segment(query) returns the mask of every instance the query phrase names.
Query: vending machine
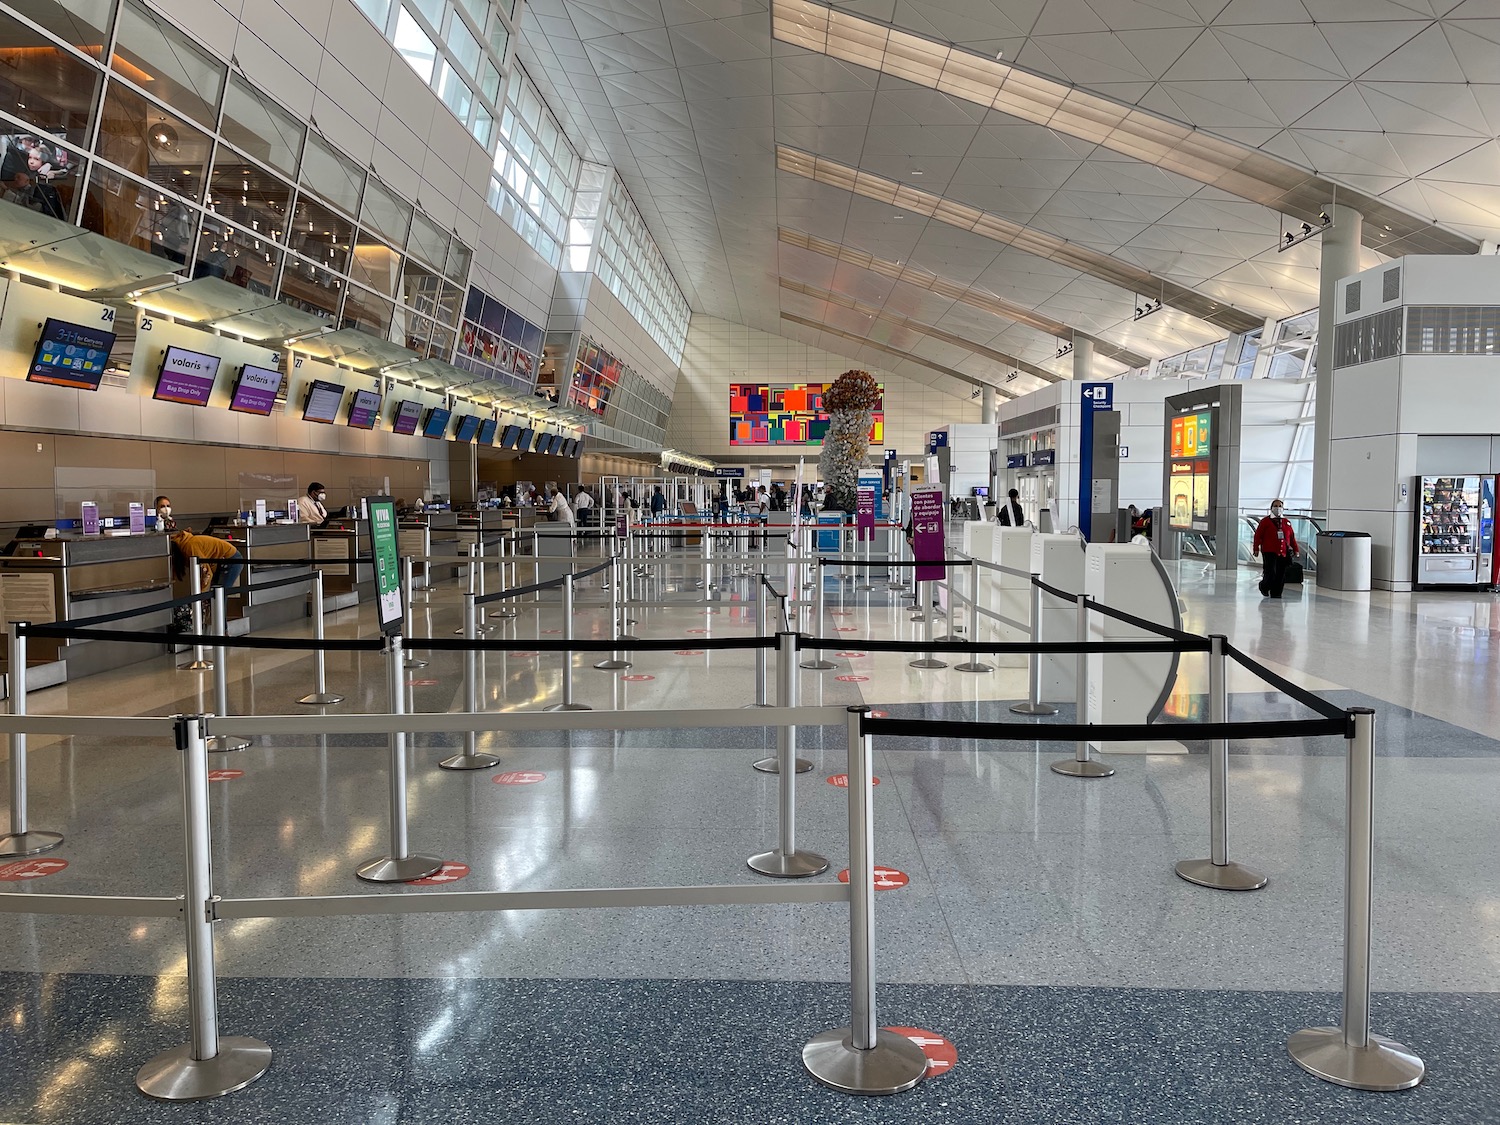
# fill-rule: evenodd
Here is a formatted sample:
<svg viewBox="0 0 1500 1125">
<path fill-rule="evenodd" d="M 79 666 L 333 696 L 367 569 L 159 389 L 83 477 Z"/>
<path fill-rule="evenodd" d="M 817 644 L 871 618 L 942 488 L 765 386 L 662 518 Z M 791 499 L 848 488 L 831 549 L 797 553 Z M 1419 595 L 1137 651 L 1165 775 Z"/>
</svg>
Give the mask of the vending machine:
<svg viewBox="0 0 1500 1125">
<path fill-rule="evenodd" d="M 1415 522 L 1416 534 L 1413 583 L 1415 587 L 1442 585 L 1488 585 L 1491 580 L 1488 557 L 1481 565 L 1481 500 L 1482 482 L 1488 483 L 1493 494 L 1494 479 L 1475 475 L 1463 476 L 1425 476 L 1417 478 L 1420 511 Z M 1493 502 L 1489 507 L 1491 549 L 1493 545 Z"/>
<path fill-rule="evenodd" d="M 1484 476 L 1480 481 L 1479 527 L 1480 555 L 1479 573 L 1481 582 L 1493 587 L 1500 583 L 1500 558 L 1495 551 L 1496 527 L 1496 503 L 1497 493 L 1500 489 L 1500 480 L 1492 476 Z"/>
</svg>

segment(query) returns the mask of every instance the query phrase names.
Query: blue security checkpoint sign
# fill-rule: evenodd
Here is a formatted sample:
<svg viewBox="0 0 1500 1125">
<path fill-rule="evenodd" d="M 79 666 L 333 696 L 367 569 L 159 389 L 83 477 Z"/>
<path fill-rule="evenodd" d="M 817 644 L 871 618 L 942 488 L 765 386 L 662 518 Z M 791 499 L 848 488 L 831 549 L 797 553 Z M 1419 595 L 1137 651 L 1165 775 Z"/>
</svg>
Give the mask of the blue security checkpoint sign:
<svg viewBox="0 0 1500 1125">
<path fill-rule="evenodd" d="M 938 448 L 946 448 L 949 443 L 948 439 L 949 435 L 947 430 L 929 432 L 928 437 L 927 454 L 935 454 Z"/>
<path fill-rule="evenodd" d="M 1080 385 L 1080 400 L 1081 406 L 1080 429 L 1079 513 L 1078 526 L 1085 540 L 1091 539 L 1094 413 L 1112 409 L 1113 384 L 1106 382 L 1089 382 Z"/>
</svg>

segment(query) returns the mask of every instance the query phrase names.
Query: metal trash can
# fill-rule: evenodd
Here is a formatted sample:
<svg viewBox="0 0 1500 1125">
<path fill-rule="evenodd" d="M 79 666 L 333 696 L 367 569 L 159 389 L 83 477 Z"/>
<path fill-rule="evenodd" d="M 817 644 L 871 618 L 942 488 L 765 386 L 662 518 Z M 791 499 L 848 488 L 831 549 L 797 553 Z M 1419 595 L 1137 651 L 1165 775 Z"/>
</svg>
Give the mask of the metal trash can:
<svg viewBox="0 0 1500 1125">
<path fill-rule="evenodd" d="M 1371 535 L 1357 531 L 1320 531 L 1317 536 L 1317 583 L 1320 588 L 1344 591 L 1369 591 L 1371 587 Z"/>
</svg>

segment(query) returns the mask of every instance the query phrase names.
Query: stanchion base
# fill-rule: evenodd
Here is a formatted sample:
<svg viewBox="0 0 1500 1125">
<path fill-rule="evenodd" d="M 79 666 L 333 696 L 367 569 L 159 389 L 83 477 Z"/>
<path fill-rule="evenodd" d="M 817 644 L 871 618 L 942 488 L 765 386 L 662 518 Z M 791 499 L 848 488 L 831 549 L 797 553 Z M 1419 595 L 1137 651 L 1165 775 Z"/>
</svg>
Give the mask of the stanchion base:
<svg viewBox="0 0 1500 1125">
<path fill-rule="evenodd" d="M 973 673 L 986 673 L 994 671 L 993 667 L 976 661 L 973 661 L 955 665 L 954 670 L 959 671 Z"/>
<path fill-rule="evenodd" d="M 190 1101 L 210 1099 L 245 1088 L 264 1074 L 270 1066 L 273 1051 L 265 1042 L 247 1037 L 221 1037 L 218 1041 L 218 1053 L 212 1059 L 196 1060 L 191 1057 L 191 1046 L 185 1045 L 160 1054 L 141 1067 L 136 1076 L 136 1085 L 143 1094 L 162 1101 Z"/>
<path fill-rule="evenodd" d="M 758 772 L 773 774 L 779 774 L 779 761 L 775 756 L 755 761 L 751 767 Z M 795 772 L 799 774 L 811 772 L 814 764 L 809 760 L 798 757 L 795 761 Z"/>
<path fill-rule="evenodd" d="M 249 740 L 235 736 L 221 735 L 212 735 L 206 741 L 208 752 L 219 753 L 239 752 L 248 749 L 251 745 Z"/>
<path fill-rule="evenodd" d="M 1028 701 L 1010 705 L 1009 710 L 1013 713 L 1034 716 L 1056 716 L 1059 712 L 1058 708 L 1044 703 L 1033 703 Z"/>
<path fill-rule="evenodd" d="M 757 702 L 754 702 L 749 704 L 744 705 L 742 709 L 770 708 L 774 704 Z"/>
<path fill-rule="evenodd" d="M 935 641 L 944 643 L 957 642 L 961 642 L 966 639 L 964 636 L 956 634 L 944 634 L 934 638 Z"/>
<path fill-rule="evenodd" d="M 204 671 L 213 670 L 214 666 L 212 661 L 204 661 L 194 660 L 192 662 L 179 666 L 179 670 L 198 671 Z"/>
<path fill-rule="evenodd" d="M 444 861 L 433 857 L 415 855 L 399 859 L 384 856 L 369 860 L 356 869 L 355 875 L 363 881 L 382 883 L 407 882 L 433 874 L 442 869 Z"/>
<path fill-rule="evenodd" d="M 827 660 L 821 659 L 799 663 L 798 667 L 805 670 L 830 670 L 836 668 L 835 664 Z"/>
<path fill-rule="evenodd" d="M 778 849 L 752 855 L 746 862 L 753 871 L 766 876 L 780 878 L 803 878 L 817 875 L 826 871 L 831 865 L 826 858 L 815 853 L 801 851 L 787 854 Z"/>
<path fill-rule="evenodd" d="M 567 703 L 548 706 L 542 710 L 548 712 L 585 711 L 593 710 L 592 706 L 576 703 Z"/>
<path fill-rule="evenodd" d="M 428 662 L 420 659 L 406 658 L 403 663 L 403 668 L 409 670 L 417 670 L 428 666 Z"/>
<path fill-rule="evenodd" d="M 856 590 L 862 592 L 872 591 L 874 587 L 868 584 L 862 584 L 853 588 Z"/>
<path fill-rule="evenodd" d="M 947 663 L 933 658 L 924 658 L 919 660 L 909 661 L 909 667 L 920 669 L 944 669 L 950 666 Z"/>
<path fill-rule="evenodd" d="M 1368 1047 L 1359 1048 L 1346 1045 L 1341 1027 L 1302 1029 L 1288 1038 L 1288 1050 L 1296 1064 L 1312 1075 L 1340 1086 L 1367 1091 L 1397 1091 L 1416 1087 L 1424 1077 L 1425 1066 L 1421 1059 L 1398 1042 L 1370 1034 Z"/>
<path fill-rule="evenodd" d="M 41 831 L 28 831 L 20 833 L 12 833 L 0 837 L 0 857 L 20 857 L 40 854 L 51 850 L 61 845 L 64 841 L 64 836 L 57 833 Z"/>
<path fill-rule="evenodd" d="M 1112 768 L 1092 759 L 1081 761 L 1071 758 L 1054 761 L 1050 766 L 1051 771 L 1062 775 L 1083 778 L 1102 778 L 1112 776 L 1117 772 Z"/>
<path fill-rule="evenodd" d="M 345 697 L 341 695 L 330 693 L 314 693 L 297 700 L 300 704 L 316 706 L 321 705 L 330 705 L 343 702 Z"/>
<path fill-rule="evenodd" d="M 438 762 L 439 768 L 452 771 L 463 771 L 488 769 L 500 764 L 501 759 L 496 756 L 486 753 L 461 753 Z"/>
<path fill-rule="evenodd" d="M 512 619 L 518 617 L 518 611 L 514 609 L 502 609 L 498 610 L 493 610 L 488 612 L 487 616 L 491 618 L 502 619 Z"/>
<path fill-rule="evenodd" d="M 844 1027 L 825 1032 L 812 1039 L 803 1049 L 802 1054 L 805 1070 L 820 1083 L 846 1093 L 866 1095 L 890 1095 L 913 1088 L 926 1075 L 928 1060 L 919 1047 L 903 1035 L 881 1029 L 877 1030 L 875 1046 L 863 1050 L 853 1047 L 851 1028 Z"/>
<path fill-rule="evenodd" d="M 1248 891 L 1264 888 L 1267 884 L 1267 877 L 1233 862 L 1222 865 L 1213 864 L 1212 859 L 1182 860 L 1175 867 L 1176 874 L 1186 881 L 1206 888 L 1239 891 Z"/>
<path fill-rule="evenodd" d="M 621 659 L 608 659 L 595 663 L 592 667 L 598 670 L 625 670 L 633 667 L 632 662 Z"/>
</svg>

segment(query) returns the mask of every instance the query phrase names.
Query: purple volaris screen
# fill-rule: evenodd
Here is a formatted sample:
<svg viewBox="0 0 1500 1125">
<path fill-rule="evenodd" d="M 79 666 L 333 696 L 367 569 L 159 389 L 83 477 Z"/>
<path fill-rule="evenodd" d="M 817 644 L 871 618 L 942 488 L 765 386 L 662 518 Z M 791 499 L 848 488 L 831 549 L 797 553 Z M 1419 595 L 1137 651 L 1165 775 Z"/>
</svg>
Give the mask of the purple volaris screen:
<svg viewBox="0 0 1500 1125">
<path fill-rule="evenodd" d="M 235 411 L 267 416 L 274 411 L 276 399 L 281 387 L 283 375 L 279 370 L 263 368 L 248 364 L 243 366 L 233 392 L 229 408 Z"/>
<path fill-rule="evenodd" d="M 379 393 L 366 390 L 356 390 L 349 408 L 348 425 L 355 428 L 373 429 L 378 421 L 382 398 Z"/>
<path fill-rule="evenodd" d="M 397 434 L 410 435 L 414 434 L 422 411 L 422 404 L 415 400 L 402 400 L 397 405 L 393 420 L 393 432 Z"/>
</svg>

